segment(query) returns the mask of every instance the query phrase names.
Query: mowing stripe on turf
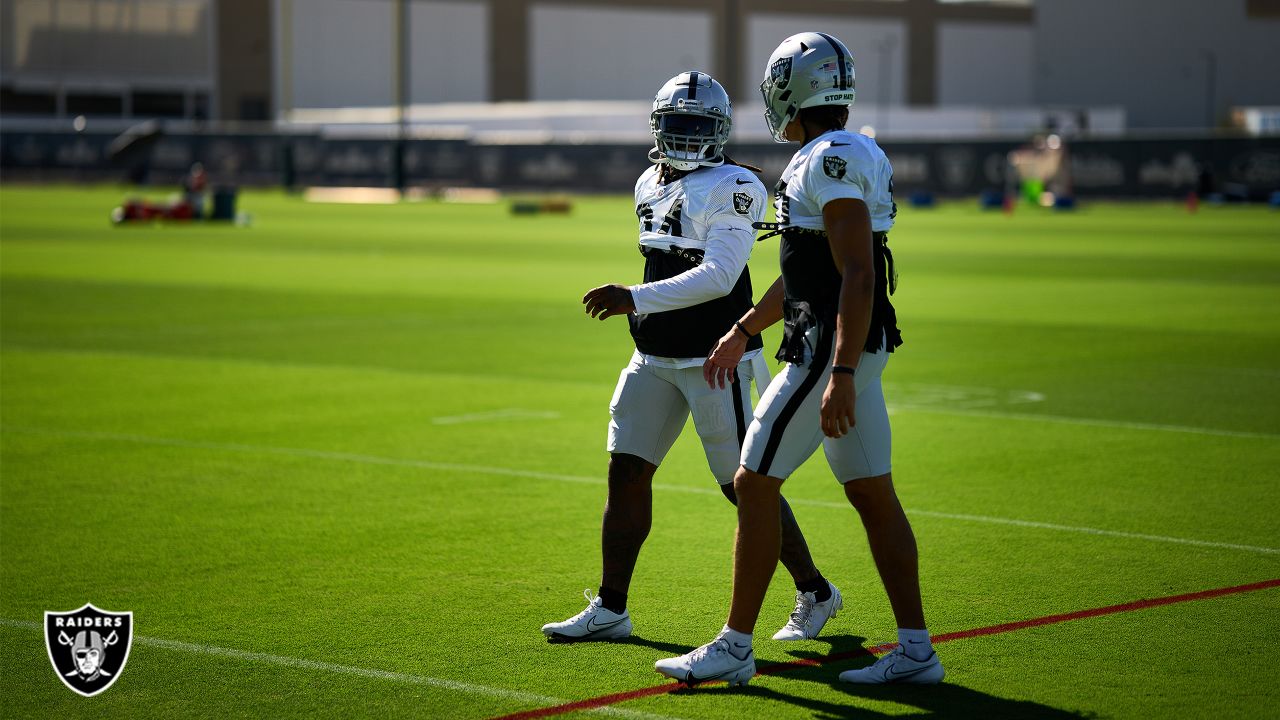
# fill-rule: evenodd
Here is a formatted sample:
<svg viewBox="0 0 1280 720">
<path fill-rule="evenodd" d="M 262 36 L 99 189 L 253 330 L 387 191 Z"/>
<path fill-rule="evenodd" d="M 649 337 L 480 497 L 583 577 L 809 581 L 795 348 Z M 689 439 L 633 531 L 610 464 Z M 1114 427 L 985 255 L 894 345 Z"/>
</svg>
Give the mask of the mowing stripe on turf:
<svg viewBox="0 0 1280 720">
<path fill-rule="evenodd" d="M 136 644 L 188 653 L 210 655 L 254 662 L 410 684 L 427 686 L 455 691 L 466 694 L 478 695 L 530 703 L 562 705 L 566 701 L 553 697 L 439 678 L 337 664 L 284 656 L 142 636 L 132 639 Z M 639 720 L 676 720 L 667 716 L 602 706 L 591 710 L 602 714 Z M 0 625 L 23 629 L 41 630 L 43 626 L 36 622 L 0 618 Z"/>
<path fill-rule="evenodd" d="M 439 416 L 431 418 L 432 424 L 445 425 L 451 425 L 478 422 L 486 422 L 510 420 L 537 420 L 560 419 L 561 413 L 553 411 L 536 411 L 517 408 L 506 408 L 492 411 L 473 413 L 454 416 Z"/>
<path fill-rule="evenodd" d="M 1142 600 L 966 630 L 940 634 L 931 638 L 935 644 L 964 639 L 1015 631 L 1035 627 L 1186 602 L 1280 587 L 1280 578 L 1255 583 Z M 578 711 L 588 711 L 618 703 L 650 696 L 665 694 L 687 687 L 677 681 L 664 684 L 577 701 L 560 705 L 519 712 L 497 717 L 492 720 L 530 720 Z M 757 675 L 771 675 L 861 657 L 874 656 L 897 647 L 897 642 L 812 658 L 771 664 L 758 669 Z"/>
<path fill-rule="evenodd" d="M 164 446 L 277 455 L 400 467 L 521 477 L 593 485 L 607 485 L 605 478 L 570 475 L 487 466 L 392 458 L 370 455 L 297 448 L 186 440 L 142 435 L 85 431 L 68 431 L 6 426 L 0 427 L 0 432 L 37 434 L 61 437 L 116 441 Z M 1280 548 L 1257 546 L 1092 528 L 1007 518 L 911 509 L 905 511 L 916 516 L 1087 534 L 1228 550 L 1234 550 L 1266 554 L 1280 554 Z M 722 497 L 721 491 L 698 487 L 653 483 L 652 488 L 656 490 Z M 794 505 L 841 509 L 849 508 L 848 503 L 788 497 L 788 502 Z"/>
</svg>

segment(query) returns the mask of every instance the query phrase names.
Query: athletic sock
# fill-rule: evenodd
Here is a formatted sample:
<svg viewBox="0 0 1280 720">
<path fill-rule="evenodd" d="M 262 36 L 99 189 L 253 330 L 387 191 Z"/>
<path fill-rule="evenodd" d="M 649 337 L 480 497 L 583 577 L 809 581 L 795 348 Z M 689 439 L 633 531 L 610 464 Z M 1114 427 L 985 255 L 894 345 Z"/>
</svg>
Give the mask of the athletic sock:
<svg viewBox="0 0 1280 720">
<path fill-rule="evenodd" d="M 719 636 L 727 640 L 730 646 L 730 653 L 740 660 L 745 658 L 751 652 L 753 634 L 740 632 L 732 629 L 726 624 L 723 628 Z"/>
<path fill-rule="evenodd" d="M 627 592 L 618 592 L 601 586 L 598 593 L 602 607 L 611 611 L 617 614 L 621 614 L 625 612 L 627 607 Z"/>
<path fill-rule="evenodd" d="M 807 581 L 796 583 L 796 587 L 799 592 L 814 594 L 817 602 L 825 602 L 830 599 L 832 595 L 830 585 L 820 572 L 815 578 Z"/>
<path fill-rule="evenodd" d="M 908 629 L 898 628 L 899 643 L 905 653 L 909 658 L 921 662 L 928 659 L 934 652 L 928 631 L 924 629 Z"/>
</svg>

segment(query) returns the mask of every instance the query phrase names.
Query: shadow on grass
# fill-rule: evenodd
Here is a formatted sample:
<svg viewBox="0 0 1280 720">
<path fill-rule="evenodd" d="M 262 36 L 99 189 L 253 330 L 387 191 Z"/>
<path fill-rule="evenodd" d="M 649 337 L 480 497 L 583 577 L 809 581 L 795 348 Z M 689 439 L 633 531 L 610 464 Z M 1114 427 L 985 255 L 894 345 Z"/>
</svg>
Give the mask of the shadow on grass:
<svg viewBox="0 0 1280 720">
<path fill-rule="evenodd" d="M 1095 716 L 1060 709 L 1029 701 L 1006 699 L 946 682 L 936 685 L 907 685 L 861 686 L 829 681 L 836 677 L 826 668 L 824 682 L 838 692 L 860 699 L 894 703 L 923 712 L 927 716 L 945 718 L 1070 720 Z M 793 695 L 771 687 L 754 684 L 743 689 L 719 685 L 673 691 L 670 696 L 715 695 L 750 697 L 782 703 L 811 710 L 814 718 L 824 720 L 840 718 L 880 718 L 899 717 L 902 712 L 886 713 L 867 708 Z M 788 679 L 800 679 L 800 673 L 787 673 Z"/>
<path fill-rule="evenodd" d="M 867 639 L 857 635 L 843 634 L 845 635 L 821 635 L 813 640 L 805 643 L 826 643 L 830 646 L 826 652 L 810 650 L 788 650 L 788 654 L 799 660 L 820 660 L 830 655 L 847 655 L 851 656 L 865 654 L 868 658 L 873 657 L 863 647 Z"/>
<path fill-rule="evenodd" d="M 653 640 L 649 640 L 634 634 L 623 640 L 615 641 L 619 644 L 629 644 L 647 647 L 669 653 L 673 656 L 683 655 L 693 650 L 696 646 L 675 643 L 661 642 Z"/>
<path fill-rule="evenodd" d="M 799 667 L 769 671 L 778 664 L 760 664 L 760 673 L 747 688 L 731 687 L 721 684 L 676 690 L 671 696 L 717 695 L 750 697 L 782 703 L 811 710 L 814 718 L 880 718 L 897 717 L 904 711 L 922 712 L 929 716 L 945 718 L 1062 720 L 1097 717 L 1095 715 L 1060 709 L 1031 701 L 1003 698 L 944 681 L 937 685 L 856 685 L 838 681 L 841 670 L 869 665 L 875 658 L 863 648 L 864 638 L 852 634 L 820 637 L 831 645 L 831 652 L 793 651 L 788 653 L 799 660 L 821 660 L 829 655 L 848 654 L 851 658 L 817 666 Z M 849 704 L 791 694 L 762 683 L 774 677 L 794 681 L 810 682 L 827 686 L 838 694 L 850 697 Z M 860 700 L 893 703 L 903 706 L 902 710 L 891 714 L 852 704 Z"/>
<path fill-rule="evenodd" d="M 860 686 L 838 682 L 834 683 L 838 690 L 859 698 L 897 703 L 918 708 L 936 716 L 955 718 L 1030 718 L 1053 719 L 1092 718 L 1097 715 L 1062 709 L 1031 701 L 1003 698 L 966 687 L 945 682 L 932 686 L 902 685 Z"/>
<path fill-rule="evenodd" d="M 695 646 L 649 640 L 634 634 L 622 639 L 600 640 L 579 640 L 555 636 L 548 638 L 547 643 L 554 645 L 599 644 L 626 645 L 633 645 L 647 647 L 675 655 L 682 655 L 691 651 Z"/>
</svg>

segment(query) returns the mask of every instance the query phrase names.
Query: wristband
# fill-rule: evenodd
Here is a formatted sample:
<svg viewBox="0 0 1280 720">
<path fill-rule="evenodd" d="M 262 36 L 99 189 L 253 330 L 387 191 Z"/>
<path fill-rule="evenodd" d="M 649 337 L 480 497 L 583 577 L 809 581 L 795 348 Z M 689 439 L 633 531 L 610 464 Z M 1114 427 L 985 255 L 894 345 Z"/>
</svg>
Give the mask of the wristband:
<svg viewBox="0 0 1280 720">
<path fill-rule="evenodd" d="M 842 374 L 855 375 L 856 373 L 856 369 L 848 366 L 840 365 L 833 365 L 832 370 L 832 374 L 838 373 Z"/>
<path fill-rule="evenodd" d="M 750 333 L 740 321 L 735 321 L 734 325 L 736 329 L 742 332 L 746 337 L 749 340 L 756 336 Z"/>
</svg>

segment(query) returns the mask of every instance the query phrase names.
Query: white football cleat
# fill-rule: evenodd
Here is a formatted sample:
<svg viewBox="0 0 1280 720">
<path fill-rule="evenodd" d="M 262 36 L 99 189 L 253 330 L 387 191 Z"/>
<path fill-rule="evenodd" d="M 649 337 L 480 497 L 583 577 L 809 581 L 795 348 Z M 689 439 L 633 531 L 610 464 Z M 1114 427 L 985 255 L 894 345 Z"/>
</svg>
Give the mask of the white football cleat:
<svg viewBox="0 0 1280 720">
<path fill-rule="evenodd" d="M 702 682 L 722 680 L 733 686 L 746 686 L 755 674 L 754 654 L 750 645 L 731 647 L 730 641 L 723 637 L 718 637 L 711 642 L 679 657 L 662 659 L 655 663 L 655 670 L 688 686 L 693 686 Z"/>
<path fill-rule="evenodd" d="M 633 626 L 628 611 L 618 614 L 602 606 L 600 598 L 592 595 L 590 589 L 585 589 L 584 596 L 589 603 L 586 609 L 565 621 L 547 624 L 542 627 L 542 631 L 548 638 L 549 642 L 560 643 L 613 640 L 625 638 L 631 634 Z"/>
<path fill-rule="evenodd" d="M 900 646 L 882 656 L 873 664 L 867 667 L 846 671 L 839 675 L 840 681 L 863 684 L 907 683 L 918 684 L 936 684 L 944 678 L 945 672 L 935 651 L 924 661 L 914 660 L 905 654 Z"/>
<path fill-rule="evenodd" d="M 775 640 L 787 641 L 812 639 L 817 636 L 830 618 L 835 617 L 842 608 L 842 597 L 838 589 L 828 581 L 831 594 L 827 601 L 817 602 L 815 593 L 797 592 L 795 607 L 787 624 L 771 637 Z"/>
</svg>

